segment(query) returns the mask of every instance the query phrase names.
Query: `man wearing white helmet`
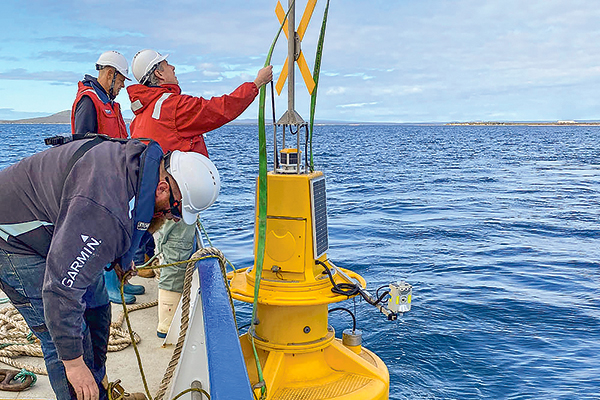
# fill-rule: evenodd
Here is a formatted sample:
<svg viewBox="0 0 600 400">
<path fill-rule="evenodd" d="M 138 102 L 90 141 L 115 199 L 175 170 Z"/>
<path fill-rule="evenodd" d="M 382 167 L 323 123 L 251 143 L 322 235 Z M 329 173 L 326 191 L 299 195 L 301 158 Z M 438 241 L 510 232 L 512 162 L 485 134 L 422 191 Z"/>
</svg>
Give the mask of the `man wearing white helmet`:
<svg viewBox="0 0 600 400">
<path fill-rule="evenodd" d="M 124 85 L 125 80 L 131 80 L 128 76 L 128 64 L 126 58 L 116 51 L 106 51 L 100 55 L 96 63 L 96 70 L 98 70 L 98 78 L 87 75 L 78 84 L 78 92 L 72 107 L 71 122 L 72 134 L 98 133 L 121 139 L 128 137 L 125 123 L 121 113 L 120 105 L 114 100 Z M 119 284 L 116 274 L 112 270 L 105 272 L 106 287 L 111 301 L 118 304 L 122 303 Z M 144 285 L 126 284 L 124 288 L 124 298 L 127 305 L 136 302 L 136 296 L 145 293 Z"/>
<path fill-rule="evenodd" d="M 120 91 L 124 86 L 125 80 L 131 80 L 128 76 L 128 63 L 124 56 L 115 51 L 106 51 L 100 55 L 96 63 L 96 70 L 98 70 L 98 79 L 86 74 L 83 80 L 78 83 L 78 92 L 72 107 L 71 118 L 72 133 L 100 133 L 116 138 L 127 138 L 127 132 L 125 123 L 121 113 L 120 104 L 114 101 Z"/>
<path fill-rule="evenodd" d="M 137 53 L 132 62 L 132 73 L 140 84 L 127 87 L 135 117 L 130 126 L 132 137 L 150 138 L 158 142 L 165 151 L 179 150 L 196 152 L 208 157 L 208 152 L 204 141 L 203 134 L 222 126 L 238 117 L 254 100 L 261 86 L 272 80 L 272 66 L 260 69 L 254 81 L 243 83 L 230 94 L 206 99 L 182 94 L 174 67 L 167 62 L 168 55 L 162 55 L 154 50 L 145 49 Z M 185 265 L 162 268 L 159 282 L 159 322 L 156 333 L 160 337 L 165 337 L 176 309 L 183 287 Z M 192 254 L 194 237 L 194 227 L 170 222 L 156 235 L 156 249 L 162 253 L 167 263 L 185 260 Z"/>
<path fill-rule="evenodd" d="M 76 140 L 36 154 L 0 171 L 0 265 L 0 288 L 10 299 L 40 341 L 50 382 L 58 400 L 107 400 L 106 356 L 111 318 L 111 308 L 102 278 L 105 266 L 110 263 L 123 277 L 131 270 L 133 255 L 143 241 L 167 220 L 182 220 L 193 224 L 199 212 L 212 204 L 218 195 L 220 184 L 218 171 L 209 159 L 197 153 L 174 152 L 165 156 L 156 141 L 146 145 L 136 140 L 119 141 L 95 135 L 90 139 Z M 130 393 L 124 399 L 146 399 L 142 393 Z"/>
</svg>

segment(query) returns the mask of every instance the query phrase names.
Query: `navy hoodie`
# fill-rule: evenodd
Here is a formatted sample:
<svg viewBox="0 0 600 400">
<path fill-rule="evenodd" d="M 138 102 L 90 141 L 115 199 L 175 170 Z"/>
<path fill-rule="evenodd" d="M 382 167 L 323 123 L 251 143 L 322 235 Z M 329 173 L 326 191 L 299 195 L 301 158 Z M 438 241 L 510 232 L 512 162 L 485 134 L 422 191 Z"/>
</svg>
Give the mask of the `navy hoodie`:
<svg viewBox="0 0 600 400">
<path fill-rule="evenodd" d="M 125 253 L 130 247 L 133 229 L 131 217 L 134 197 L 136 193 L 140 166 L 140 156 L 147 146 L 137 141 L 118 142 L 106 141 L 95 146 L 77 161 L 65 178 L 67 166 L 73 154 L 86 140 L 79 140 L 35 154 L 0 172 L 0 249 L 19 254 L 38 254 L 46 258 L 42 292 L 46 323 L 61 359 L 70 360 L 82 355 L 82 325 L 85 306 L 82 297 L 90 283 L 99 277 L 104 267 Z"/>
</svg>

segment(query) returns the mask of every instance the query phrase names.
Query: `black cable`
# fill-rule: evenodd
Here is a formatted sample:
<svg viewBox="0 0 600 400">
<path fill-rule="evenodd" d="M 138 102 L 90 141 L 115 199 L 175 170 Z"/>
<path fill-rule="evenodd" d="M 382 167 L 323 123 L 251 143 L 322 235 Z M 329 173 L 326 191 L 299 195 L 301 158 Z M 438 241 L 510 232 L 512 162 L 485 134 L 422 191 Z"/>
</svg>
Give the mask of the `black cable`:
<svg viewBox="0 0 600 400">
<path fill-rule="evenodd" d="M 275 108 L 274 89 L 273 79 L 270 83 L 271 91 L 271 96 L 272 110 L 272 114 L 273 124 L 276 125 Z"/>
<path fill-rule="evenodd" d="M 376 291 L 376 297 L 379 298 L 379 290 L 380 290 L 385 287 L 386 287 L 390 286 L 386 284 L 387 285 L 383 285 L 379 287 Z M 386 293 L 390 293 L 388 292 L 390 291 L 386 292 Z"/>
<path fill-rule="evenodd" d="M 305 125 L 305 130 L 306 134 L 305 139 L 305 163 L 306 169 L 310 171 L 311 172 L 313 172 L 311 168 L 310 167 L 308 160 L 308 142 L 309 136 L 308 125 Z"/>
<path fill-rule="evenodd" d="M 354 316 L 355 315 L 357 315 L 357 308 L 356 301 L 356 297 L 353 298 Z"/>
<path fill-rule="evenodd" d="M 382 288 L 387 287 L 389 287 L 389 285 L 382 285 L 384 286 L 379 286 L 375 292 L 375 296 L 377 299 L 377 303 L 374 304 L 376 304 L 380 302 L 386 295 L 390 294 L 390 290 L 383 292 L 384 293 L 380 296 L 379 297 L 379 292 Z"/>
<path fill-rule="evenodd" d="M 333 287 L 331 288 L 332 292 L 338 294 L 348 296 L 348 297 L 353 296 L 360 294 L 360 289 L 358 285 L 344 282 L 340 283 L 336 283 L 333 278 L 332 274 L 328 266 L 324 263 L 319 260 L 315 260 L 316 263 L 324 267 L 325 271 L 328 275 Z"/>
<path fill-rule="evenodd" d="M 371 302 L 367 300 L 370 304 L 375 305 L 379 304 L 382 300 L 383 298 L 389 294 L 389 292 L 384 292 L 381 296 L 377 297 L 376 301 L 375 302 Z"/>
<path fill-rule="evenodd" d="M 371 305 L 376 305 L 380 303 L 385 296 L 389 294 L 389 292 L 385 292 L 374 301 L 362 290 L 358 284 L 347 283 L 345 282 L 339 283 L 335 283 L 333 276 L 328 266 L 323 262 L 319 260 L 315 260 L 315 263 L 322 266 L 327 274 L 332 284 L 332 292 L 337 294 L 344 295 L 349 297 L 359 294 Z"/>
<path fill-rule="evenodd" d="M 290 125 L 292 124 L 288 125 L 288 129 L 289 131 L 292 135 L 296 135 L 300 129 L 301 128 L 297 125 L 296 124 L 296 129 L 294 132 L 292 129 L 292 125 Z"/>
<path fill-rule="evenodd" d="M 334 311 L 344 311 L 350 314 L 352 318 L 353 322 L 353 333 L 355 333 L 356 329 L 356 318 L 355 316 L 349 309 L 341 307 L 337 307 L 328 310 L 328 313 L 330 313 Z"/>
</svg>

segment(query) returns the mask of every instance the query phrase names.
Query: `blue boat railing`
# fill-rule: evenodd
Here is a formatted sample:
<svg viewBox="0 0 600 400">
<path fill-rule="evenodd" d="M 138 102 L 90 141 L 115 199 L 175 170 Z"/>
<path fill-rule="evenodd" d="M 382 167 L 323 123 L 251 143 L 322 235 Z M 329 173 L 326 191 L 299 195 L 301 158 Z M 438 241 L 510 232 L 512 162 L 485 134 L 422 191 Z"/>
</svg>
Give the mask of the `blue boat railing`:
<svg viewBox="0 0 600 400">
<path fill-rule="evenodd" d="M 190 321 L 179 365 L 174 377 L 171 393 L 175 394 L 181 390 L 200 384 L 203 389 L 209 392 L 212 400 L 250 400 L 254 398 L 250 384 L 231 307 L 228 291 L 225 285 L 217 258 L 208 258 L 196 262 L 200 283 L 200 287 L 195 303 L 191 304 Z M 183 395 L 182 399 L 200 399 L 199 393 Z"/>
</svg>

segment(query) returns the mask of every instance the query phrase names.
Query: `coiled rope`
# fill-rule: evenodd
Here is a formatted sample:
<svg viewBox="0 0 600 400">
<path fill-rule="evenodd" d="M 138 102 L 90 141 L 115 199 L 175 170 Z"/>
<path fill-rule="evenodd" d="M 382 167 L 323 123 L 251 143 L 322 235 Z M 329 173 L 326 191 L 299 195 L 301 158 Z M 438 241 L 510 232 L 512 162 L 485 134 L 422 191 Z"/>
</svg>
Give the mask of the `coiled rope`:
<svg viewBox="0 0 600 400">
<path fill-rule="evenodd" d="M 31 331 L 24 319 L 15 307 L 11 303 L 0 310 L 0 361 L 16 368 L 21 368 L 42 375 L 48 375 L 45 366 L 33 366 L 15 359 L 22 356 L 43 357 L 40 342 Z M 111 322 L 110 329 L 108 347 L 108 352 L 113 352 L 122 350 L 130 345 L 134 342 L 139 344 L 140 338 L 137 333 L 132 332 L 132 335 L 122 327 L 125 314 L 122 312 L 115 322 Z M 157 305 L 157 301 L 140 304 L 125 307 L 127 313 L 146 308 L 152 307 Z"/>
<path fill-rule="evenodd" d="M 118 351 L 133 345 L 148 400 L 161 400 L 170 384 L 171 380 L 180 358 L 189 324 L 189 317 L 191 286 L 195 264 L 199 260 L 210 258 L 218 258 L 221 271 L 228 292 L 235 322 L 235 312 L 230 290 L 226 277 L 226 258 L 220 250 L 211 247 L 201 249 L 194 253 L 190 259 L 182 261 L 154 266 L 150 266 L 151 260 L 137 269 L 157 269 L 187 263 L 182 296 L 182 315 L 179 336 L 171 359 L 156 394 L 154 398 L 150 395 L 137 344 L 140 340 L 139 335 L 132 330 L 129 318 L 129 313 L 137 310 L 157 306 L 157 301 L 127 306 L 122 298 L 123 310 L 115 322 L 111 322 L 108 351 Z M 15 358 L 25 356 L 43 357 L 39 340 L 33 335 L 22 316 L 11 304 L 0 310 L 0 355 L 0 361 L 8 365 L 38 374 L 47 375 L 45 367 L 38 367 L 19 362 Z M 119 387 L 118 382 L 110 382 L 108 391 L 110 400 L 118 400 L 123 398 L 124 392 L 115 389 Z M 189 392 L 194 391 L 202 393 L 210 400 L 210 396 L 204 389 L 191 388 L 183 391 L 173 398 L 174 400 Z M 121 296 L 124 297 L 123 286 L 121 284 Z M 113 398 L 115 390 L 121 394 Z M 127 325 L 127 330 L 122 327 L 124 321 Z"/>
</svg>

